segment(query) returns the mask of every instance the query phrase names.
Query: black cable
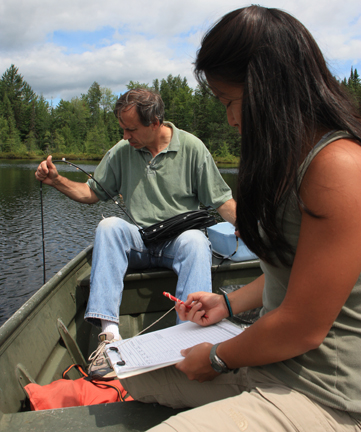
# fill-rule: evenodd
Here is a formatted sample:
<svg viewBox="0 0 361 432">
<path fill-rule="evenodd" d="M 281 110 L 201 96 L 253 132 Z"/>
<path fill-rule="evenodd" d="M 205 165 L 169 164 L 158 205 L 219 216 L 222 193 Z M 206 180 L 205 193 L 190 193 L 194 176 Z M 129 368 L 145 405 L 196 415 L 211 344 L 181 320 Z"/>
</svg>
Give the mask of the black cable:
<svg viewBox="0 0 361 432">
<path fill-rule="evenodd" d="M 89 173 L 85 171 L 85 170 L 75 164 L 68 161 L 64 158 L 61 160 L 56 160 L 52 161 L 53 163 L 58 162 L 66 163 L 67 164 L 72 166 L 86 174 L 88 177 L 95 181 L 95 182 L 107 195 L 129 218 L 137 227 L 137 228 L 141 230 L 142 229 L 133 218 L 118 201 L 114 199 L 104 187 Z"/>
<path fill-rule="evenodd" d="M 43 205 L 42 182 L 42 180 L 40 183 L 40 192 L 41 212 L 41 219 L 42 237 L 42 241 L 43 261 L 43 284 L 47 283 L 46 282 L 46 271 L 45 252 L 45 244 L 44 225 Z"/>
<path fill-rule="evenodd" d="M 51 162 L 60 162 L 65 163 L 72 166 L 86 174 L 89 178 L 93 179 L 96 183 L 108 196 L 133 222 L 140 230 L 141 228 L 136 222 L 128 213 L 104 188 L 91 174 L 87 172 L 83 169 L 75 164 L 67 161 L 66 162 L 65 158 L 61 160 L 55 160 Z M 46 269 L 45 250 L 45 246 L 44 223 L 43 200 L 42 185 L 42 181 L 40 181 L 40 191 L 41 213 L 42 240 L 43 262 L 43 283 L 46 284 Z"/>
<path fill-rule="evenodd" d="M 97 184 L 116 205 L 123 211 L 139 230 L 142 239 L 146 246 L 152 243 L 169 240 L 177 236 L 187 229 L 199 229 L 213 225 L 217 222 L 214 217 L 208 213 L 208 208 L 190 211 L 175 216 L 154 224 L 144 229 L 140 226 L 137 223 L 134 219 L 118 201 L 114 199 L 104 187 L 89 173 L 75 164 L 68 161 L 64 158 L 60 160 L 54 160 L 53 163 L 65 163 L 76 168 L 84 173 Z"/>
<path fill-rule="evenodd" d="M 229 256 L 225 256 L 213 250 L 212 251 L 212 255 L 216 258 L 220 259 L 221 260 L 217 266 L 216 269 L 213 274 L 212 279 L 212 284 L 213 282 L 215 277 L 220 267 L 226 259 L 229 259 L 236 254 L 238 249 L 239 245 L 238 237 L 236 235 L 236 239 L 237 245 L 235 251 L 230 255 Z"/>
</svg>

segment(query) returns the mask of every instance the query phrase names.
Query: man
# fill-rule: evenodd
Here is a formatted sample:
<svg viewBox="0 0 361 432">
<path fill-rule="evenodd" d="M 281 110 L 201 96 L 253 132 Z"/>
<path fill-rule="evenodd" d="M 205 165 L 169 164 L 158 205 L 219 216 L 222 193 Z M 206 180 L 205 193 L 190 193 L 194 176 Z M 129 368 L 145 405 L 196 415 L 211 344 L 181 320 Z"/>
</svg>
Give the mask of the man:
<svg viewBox="0 0 361 432">
<path fill-rule="evenodd" d="M 124 133 L 123 140 L 110 149 L 95 170 L 94 177 L 112 197 L 121 194 L 132 218 L 143 228 L 189 210 L 197 210 L 200 203 L 213 206 L 225 220 L 235 224 L 235 204 L 231 191 L 222 178 L 210 154 L 202 142 L 192 135 L 177 128 L 169 122 L 163 122 L 164 105 L 160 95 L 143 89 L 135 89 L 127 92 L 118 99 L 114 112 Z M 173 240 L 145 247 L 137 227 L 128 221 L 114 217 L 100 221 L 95 236 L 91 275 L 90 292 L 85 319 L 102 328 L 98 348 L 90 357 L 89 375 L 107 378 L 113 375 L 104 357 L 104 347 L 112 341 L 121 339 L 118 327 L 120 306 L 123 290 L 123 280 L 128 267 L 135 268 L 165 267 L 173 269 L 178 276 L 176 296 L 185 302 L 189 293 L 201 290 L 211 292 L 211 253 L 209 241 L 201 230 L 188 230 Z M 92 178 L 85 183 L 73 182 L 59 175 L 49 156 L 36 170 L 36 178 L 44 183 L 54 187 L 75 201 L 90 204 L 109 199 L 107 195 Z"/>
</svg>

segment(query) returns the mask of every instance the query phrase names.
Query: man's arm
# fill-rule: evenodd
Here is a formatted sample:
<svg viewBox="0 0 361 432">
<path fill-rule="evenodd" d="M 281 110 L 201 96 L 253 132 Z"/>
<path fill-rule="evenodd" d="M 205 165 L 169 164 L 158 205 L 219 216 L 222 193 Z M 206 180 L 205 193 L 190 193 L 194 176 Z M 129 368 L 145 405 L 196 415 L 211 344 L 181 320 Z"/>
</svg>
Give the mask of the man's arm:
<svg viewBox="0 0 361 432">
<path fill-rule="evenodd" d="M 235 226 L 236 222 L 236 201 L 232 198 L 227 201 L 222 205 L 216 209 L 218 213 L 222 216 L 223 219 L 231 223 L 231 224 Z"/>
<path fill-rule="evenodd" d="M 82 203 L 91 204 L 95 203 L 99 200 L 95 193 L 86 183 L 74 182 L 58 174 L 56 167 L 52 162 L 52 156 L 48 156 L 47 160 L 42 162 L 39 166 L 35 174 L 36 179 L 46 184 L 55 188 L 73 200 Z"/>
</svg>

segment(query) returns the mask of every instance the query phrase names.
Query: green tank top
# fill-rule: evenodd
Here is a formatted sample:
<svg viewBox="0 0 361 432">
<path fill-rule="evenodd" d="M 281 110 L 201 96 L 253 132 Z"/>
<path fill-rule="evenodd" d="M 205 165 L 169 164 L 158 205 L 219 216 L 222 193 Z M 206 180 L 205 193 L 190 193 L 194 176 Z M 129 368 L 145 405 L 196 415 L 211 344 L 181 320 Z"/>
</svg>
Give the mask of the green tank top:
<svg viewBox="0 0 361 432">
<path fill-rule="evenodd" d="M 347 412 L 354 417 L 361 421 L 361 278 L 359 278 L 344 306 L 322 344 L 317 348 L 295 358 L 261 367 L 290 387 L 325 405 Z M 286 294 L 291 268 L 278 263 L 277 268 L 262 261 L 261 266 L 265 276 L 265 283 L 263 295 L 263 307 L 261 315 L 278 307 L 282 302 Z M 301 221 L 301 214 L 294 194 L 287 202 L 283 219 L 281 218 L 282 208 L 278 220 L 283 226 L 285 236 L 295 252 L 299 236 Z M 299 185 L 301 184 L 303 177 L 313 158 L 326 146 L 336 140 L 351 137 L 347 132 L 337 131 L 324 136 L 307 157 L 299 169 Z M 294 254 L 291 258 L 293 263 Z"/>
</svg>

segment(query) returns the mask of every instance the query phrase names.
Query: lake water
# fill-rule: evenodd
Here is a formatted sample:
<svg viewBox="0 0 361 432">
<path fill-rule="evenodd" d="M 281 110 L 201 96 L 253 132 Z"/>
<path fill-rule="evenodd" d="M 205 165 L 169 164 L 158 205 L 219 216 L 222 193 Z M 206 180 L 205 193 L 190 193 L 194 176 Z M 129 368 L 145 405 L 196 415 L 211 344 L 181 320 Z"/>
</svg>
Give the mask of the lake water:
<svg viewBox="0 0 361 432">
<path fill-rule="evenodd" d="M 43 261 L 41 215 L 40 184 L 35 178 L 34 174 L 38 165 L 36 161 L 16 161 L 0 160 L 0 325 L 4 323 L 24 302 L 43 285 Z M 77 203 L 67 198 L 53 188 L 43 185 L 44 231 L 45 235 L 46 279 L 47 281 L 68 262 L 89 245 L 93 243 L 95 229 L 102 216 L 121 215 L 120 209 L 112 202 L 101 202 L 90 206 Z M 85 182 L 87 178 L 85 174 L 65 164 L 57 164 L 59 172 L 71 180 Z M 223 177 L 232 189 L 235 197 L 237 168 L 219 167 Z M 78 162 L 74 162 L 89 173 L 94 173 L 97 162 Z"/>
</svg>

